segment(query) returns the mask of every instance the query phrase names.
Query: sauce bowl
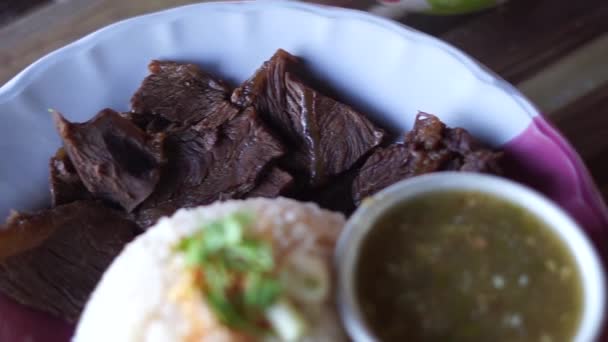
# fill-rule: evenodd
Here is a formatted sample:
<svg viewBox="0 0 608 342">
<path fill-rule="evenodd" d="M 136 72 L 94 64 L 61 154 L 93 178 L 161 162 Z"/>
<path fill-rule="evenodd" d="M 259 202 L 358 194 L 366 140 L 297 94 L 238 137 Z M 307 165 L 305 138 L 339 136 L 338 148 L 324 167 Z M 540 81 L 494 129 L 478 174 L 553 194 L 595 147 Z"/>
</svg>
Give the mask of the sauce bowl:
<svg viewBox="0 0 608 342">
<path fill-rule="evenodd" d="M 585 342 L 599 340 L 605 311 L 605 276 L 598 254 L 578 224 L 556 205 L 536 191 L 509 180 L 495 176 L 457 172 L 440 172 L 432 174 L 420 176 L 399 182 L 366 199 L 348 221 L 338 243 L 335 258 L 338 275 L 338 303 L 343 322 L 351 338 L 355 341 L 373 341 L 377 340 L 366 323 L 356 293 L 355 273 L 359 254 L 368 232 L 382 215 L 399 204 L 424 194 L 446 191 L 470 191 L 489 195 L 520 206 L 539 219 L 564 245 L 571 255 L 579 271 L 582 291 L 582 308 L 579 325 L 574 335 L 574 341 Z"/>
</svg>

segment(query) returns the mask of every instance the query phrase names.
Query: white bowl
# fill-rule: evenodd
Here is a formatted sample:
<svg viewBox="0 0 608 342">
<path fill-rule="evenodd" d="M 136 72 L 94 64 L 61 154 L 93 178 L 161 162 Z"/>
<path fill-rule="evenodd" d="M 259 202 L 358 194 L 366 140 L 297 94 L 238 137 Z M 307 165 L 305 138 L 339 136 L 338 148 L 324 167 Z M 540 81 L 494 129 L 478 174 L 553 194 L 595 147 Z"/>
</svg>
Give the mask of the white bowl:
<svg viewBox="0 0 608 342">
<path fill-rule="evenodd" d="M 589 342 L 599 339 L 605 312 L 605 276 L 598 256 L 589 240 L 582 232 L 581 228 L 562 210 L 541 194 L 517 183 L 499 177 L 472 173 L 442 172 L 412 178 L 395 184 L 367 199 L 362 204 L 348 221 L 339 241 L 336 253 L 336 265 L 338 272 L 338 301 L 344 323 L 352 339 L 358 342 L 376 340 L 366 327 L 355 294 L 355 269 L 361 245 L 376 221 L 389 210 L 399 204 L 426 193 L 442 191 L 474 191 L 494 196 L 525 208 L 534 215 L 558 236 L 574 258 L 580 273 L 583 291 L 583 309 L 580 323 L 574 342 Z"/>
</svg>

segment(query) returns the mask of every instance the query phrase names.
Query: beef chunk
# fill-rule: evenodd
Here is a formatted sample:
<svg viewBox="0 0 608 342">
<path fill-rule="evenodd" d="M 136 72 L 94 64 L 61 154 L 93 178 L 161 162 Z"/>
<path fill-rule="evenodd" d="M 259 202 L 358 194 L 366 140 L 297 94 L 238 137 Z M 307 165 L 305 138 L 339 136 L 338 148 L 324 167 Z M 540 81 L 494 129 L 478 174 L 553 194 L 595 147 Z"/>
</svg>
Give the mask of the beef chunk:
<svg viewBox="0 0 608 342">
<path fill-rule="evenodd" d="M 324 186 L 320 188 L 304 190 L 299 192 L 296 197 L 300 200 L 305 201 L 311 201 L 316 203 L 321 207 L 328 210 L 341 212 L 347 217 L 351 215 L 356 208 L 351 191 L 354 178 L 359 173 L 359 168 L 355 166 L 350 170 L 341 174 Z"/>
<path fill-rule="evenodd" d="M 79 201 L 31 214 L 12 214 L 4 225 L 0 226 L 0 289 L 21 304 L 56 315 L 74 323 L 77 320 L 85 303 L 104 271 L 113 259 L 136 234 L 137 228 L 134 223 L 122 217 L 121 213 L 93 201 Z"/>
<path fill-rule="evenodd" d="M 150 114 L 137 113 L 133 112 L 121 112 L 120 115 L 124 118 L 130 121 L 145 132 L 152 134 L 158 133 L 171 130 L 178 125 L 167 120 L 162 117 Z"/>
<path fill-rule="evenodd" d="M 412 177 L 423 171 L 421 167 L 427 159 L 419 152 L 411 150 L 407 145 L 398 143 L 385 148 L 378 149 L 369 157 L 364 165 L 361 169 L 359 175 L 355 178 L 352 191 L 355 202 L 358 203 L 364 198 L 375 193 L 396 182 L 403 179 Z M 432 168 L 427 171 L 431 172 Z"/>
<path fill-rule="evenodd" d="M 282 138 L 289 144 L 289 152 L 282 165 L 314 187 L 323 184 L 331 177 L 347 170 L 371 149 L 379 144 L 384 136 L 384 132 L 375 126 L 364 116 L 347 106 L 321 94 L 302 82 L 299 62 L 295 57 L 282 50 L 278 50 L 273 57 L 262 65 L 251 78 L 233 92 L 231 98 L 232 102 L 240 106 L 255 106 L 269 125 L 282 134 Z"/>
<path fill-rule="evenodd" d="M 188 128 L 171 133 L 167 139 L 167 153 L 169 158 L 157 189 L 141 206 L 135 216 L 139 225 L 144 228 L 153 224 L 162 216 L 169 215 L 179 208 L 209 204 L 214 201 L 242 197 L 255 188 L 256 181 L 269 162 L 283 154 L 284 150 L 282 146 L 261 123 L 254 109 L 250 107 L 238 116 L 217 129 L 199 131 Z"/>
<path fill-rule="evenodd" d="M 106 199 L 117 203 L 130 212 L 152 193 L 160 177 L 160 167 L 164 160 L 162 145 L 164 135 L 160 134 L 153 136 L 148 135 L 128 120 L 122 117 L 113 110 L 105 109 L 87 122 L 79 124 L 69 122 L 58 113 L 53 114 L 66 151 L 85 187 L 96 197 Z"/>
<path fill-rule="evenodd" d="M 367 160 L 354 181 L 352 190 L 354 198 L 357 203 L 367 196 L 371 195 L 400 180 L 429 172 L 448 170 L 500 173 L 498 163 L 503 153 L 497 153 L 483 147 L 465 130 L 461 128 L 448 128 L 435 116 L 419 112 L 413 130 L 406 134 L 404 142 L 392 144 L 386 148 L 378 148 Z"/>
<path fill-rule="evenodd" d="M 500 152 L 492 152 L 484 149 L 476 151 L 473 151 L 465 155 L 461 165 L 458 166 L 458 168 L 447 169 L 450 170 L 454 170 L 472 172 L 482 172 L 498 174 L 502 174 L 502 170 L 499 166 L 499 161 L 501 160 L 504 153 Z"/>
<path fill-rule="evenodd" d="M 261 197 L 272 198 L 277 197 L 285 193 L 292 186 L 293 178 L 290 174 L 277 167 L 273 167 L 267 174 L 263 176 L 258 185 L 250 192 L 245 197 Z"/>
<path fill-rule="evenodd" d="M 72 163 L 63 148 L 59 148 L 54 156 L 51 158 L 49 163 L 50 175 L 49 179 L 52 203 L 53 206 L 70 203 L 77 200 L 90 199 L 91 195 L 82 182 Z"/>
<path fill-rule="evenodd" d="M 193 64 L 188 64 L 165 61 L 152 61 L 149 65 L 150 75 L 145 78 L 141 86 L 133 96 L 131 100 L 132 111 L 139 113 L 150 114 L 161 117 L 168 121 L 188 126 L 196 123 L 199 129 L 215 128 L 238 114 L 239 110 L 232 106 L 229 101 L 229 95 L 230 89 L 221 81 L 216 79 Z"/>
</svg>

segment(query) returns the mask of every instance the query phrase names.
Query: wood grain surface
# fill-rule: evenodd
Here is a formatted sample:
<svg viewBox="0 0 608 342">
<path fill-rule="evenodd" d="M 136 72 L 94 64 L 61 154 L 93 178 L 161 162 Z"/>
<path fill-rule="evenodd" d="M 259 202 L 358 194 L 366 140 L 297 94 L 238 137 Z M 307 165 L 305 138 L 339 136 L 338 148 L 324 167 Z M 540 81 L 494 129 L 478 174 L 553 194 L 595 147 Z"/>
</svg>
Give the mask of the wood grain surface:
<svg viewBox="0 0 608 342">
<path fill-rule="evenodd" d="M 586 43 L 608 31 L 608 0 L 567 1 L 545 0 L 522 0 L 512 2 L 505 6 L 474 18 L 464 24 L 447 31 L 439 37 L 473 55 L 491 69 L 513 83 L 518 83 Z"/>
<path fill-rule="evenodd" d="M 515 84 L 538 105 L 566 136 L 585 160 L 601 189 L 608 195 L 608 163 L 603 156 L 608 156 L 608 0 L 563 1 L 549 0 L 510 0 L 506 5 L 479 13 L 459 16 L 432 16 L 408 14 L 398 20 L 420 30 L 436 36 L 462 49 L 501 76 Z M 22 1 L 0 0 L 0 84 L 4 83 L 25 67 L 45 54 L 104 26 L 122 19 L 171 7 L 197 2 L 193 0 L 141 0 L 135 1 L 113 0 L 30 0 Z M 372 0 L 315 0 L 314 2 L 366 10 L 376 3 Z"/>
<path fill-rule="evenodd" d="M 28 12 L 34 10 L 39 7 L 43 5 L 51 3 L 51 0 L 27 0 L 23 1 L 15 0 L 4 0 L 0 2 L 0 26 L 4 25 L 10 22 L 15 20 Z"/>
</svg>

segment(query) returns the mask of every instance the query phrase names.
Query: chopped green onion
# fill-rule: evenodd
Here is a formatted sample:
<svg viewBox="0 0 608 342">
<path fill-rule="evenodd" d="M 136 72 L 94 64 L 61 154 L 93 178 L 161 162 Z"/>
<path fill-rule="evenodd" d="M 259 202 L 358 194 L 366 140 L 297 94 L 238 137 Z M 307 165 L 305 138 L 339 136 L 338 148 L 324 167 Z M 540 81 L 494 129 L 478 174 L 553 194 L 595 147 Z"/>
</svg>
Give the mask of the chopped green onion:
<svg viewBox="0 0 608 342">
<path fill-rule="evenodd" d="M 268 322 L 274 328 L 274 332 L 281 337 L 286 336 L 296 336 L 301 329 L 302 324 L 295 322 L 293 317 L 299 317 L 292 307 L 287 308 L 285 303 L 280 300 L 284 292 L 275 270 L 275 261 L 271 244 L 247 231 L 247 225 L 252 221 L 250 216 L 238 213 L 203 225 L 199 231 L 191 236 L 183 239 L 176 248 L 184 254 L 187 266 L 200 273 L 201 287 L 209 305 L 220 321 L 230 327 L 258 335 L 272 333 L 268 329 Z M 284 303 L 277 306 L 279 302 Z"/>
<path fill-rule="evenodd" d="M 249 306 L 261 309 L 265 309 L 274 303 L 278 298 L 281 293 L 281 286 L 277 280 L 259 273 L 251 273 L 246 279 L 245 284 L 244 295 L 245 303 Z"/>
<path fill-rule="evenodd" d="M 271 245 L 264 241 L 249 239 L 244 239 L 241 244 L 233 246 L 230 250 L 231 257 L 238 261 L 245 263 L 247 268 L 256 270 L 257 271 L 271 271 L 274 267 L 274 262 Z"/>
</svg>

